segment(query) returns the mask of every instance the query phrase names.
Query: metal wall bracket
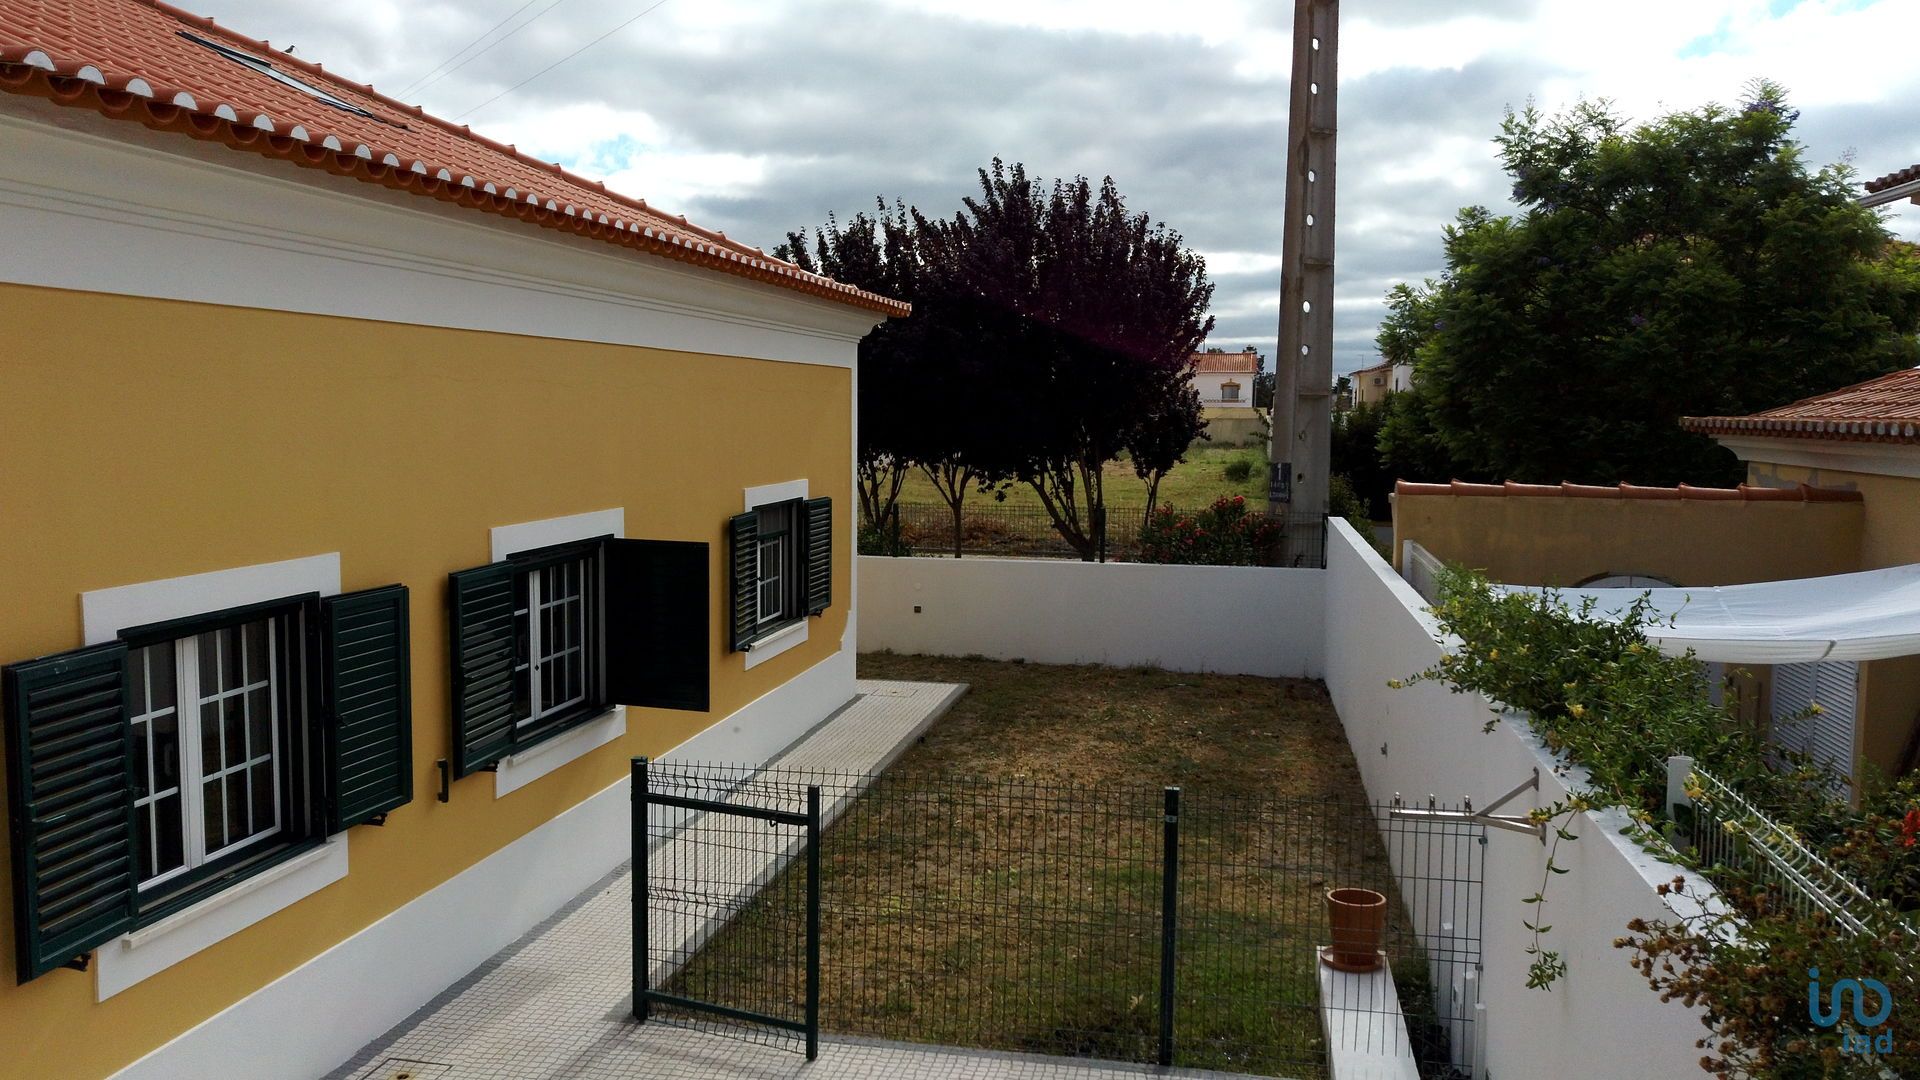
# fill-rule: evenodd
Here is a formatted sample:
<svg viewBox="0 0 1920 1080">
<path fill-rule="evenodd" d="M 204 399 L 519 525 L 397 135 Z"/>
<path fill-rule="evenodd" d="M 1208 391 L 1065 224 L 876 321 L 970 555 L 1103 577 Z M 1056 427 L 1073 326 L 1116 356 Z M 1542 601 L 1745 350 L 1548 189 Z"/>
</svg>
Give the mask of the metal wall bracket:
<svg viewBox="0 0 1920 1080">
<path fill-rule="evenodd" d="M 1540 786 L 1539 768 L 1534 767 L 1529 778 L 1479 811 L 1475 811 L 1470 797 L 1464 798 L 1462 811 L 1438 809 L 1436 797 L 1429 794 L 1425 808 L 1406 807 L 1400 793 L 1395 792 L 1389 812 L 1391 817 L 1406 820 L 1432 820 L 1461 822 L 1534 835 L 1544 844 L 1547 836 L 1547 823 L 1532 820 L 1528 815 L 1499 814 L 1494 812 L 1527 790 L 1538 791 Z"/>
<path fill-rule="evenodd" d="M 439 776 L 439 789 L 437 798 L 440 803 L 448 803 L 450 799 L 450 785 L 451 781 L 450 764 L 449 759 L 444 758 L 436 760 L 436 766 Z"/>
</svg>

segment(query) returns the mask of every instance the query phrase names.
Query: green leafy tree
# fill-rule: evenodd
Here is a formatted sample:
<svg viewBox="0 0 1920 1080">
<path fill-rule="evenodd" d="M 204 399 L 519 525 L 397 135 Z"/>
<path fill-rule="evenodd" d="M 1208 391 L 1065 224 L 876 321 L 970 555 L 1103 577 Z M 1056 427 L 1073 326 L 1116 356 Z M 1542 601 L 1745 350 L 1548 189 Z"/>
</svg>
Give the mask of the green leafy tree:
<svg viewBox="0 0 1920 1080">
<path fill-rule="evenodd" d="M 1584 103 L 1551 118 L 1531 108 L 1507 115 L 1497 141 L 1521 212 L 1507 217 L 1468 207 L 1445 232 L 1446 273 L 1423 287 L 1396 286 L 1379 336 L 1383 355 L 1412 357 L 1416 382 L 1386 421 L 1381 450 L 1396 468 L 1538 482 L 1731 482 L 1740 478 L 1739 462 L 1708 439 L 1677 427 L 1681 415 L 1741 415 L 1920 363 L 1920 262 L 1906 245 L 1893 244 L 1878 215 L 1854 202 L 1849 169 L 1809 170 L 1791 133 L 1796 116 L 1779 87 L 1762 83 L 1738 109 L 1711 105 L 1630 127 L 1605 103 Z"/>
<path fill-rule="evenodd" d="M 1391 514 L 1388 499 L 1394 478 L 1380 450 L 1380 437 L 1389 412 L 1387 403 L 1362 403 L 1333 417 L 1330 435 L 1330 467 L 1333 475 L 1345 478 L 1349 485 L 1349 493 L 1369 521 L 1386 519 Z"/>
</svg>

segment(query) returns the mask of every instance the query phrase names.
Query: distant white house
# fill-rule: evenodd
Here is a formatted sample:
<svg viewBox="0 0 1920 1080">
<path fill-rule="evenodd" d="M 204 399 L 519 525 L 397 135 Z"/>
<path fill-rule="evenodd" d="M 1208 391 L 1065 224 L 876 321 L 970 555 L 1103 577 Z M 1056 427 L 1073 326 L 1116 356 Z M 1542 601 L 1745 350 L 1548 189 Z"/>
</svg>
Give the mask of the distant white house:
<svg viewBox="0 0 1920 1080">
<path fill-rule="evenodd" d="M 1200 395 L 1202 407 L 1210 409 L 1252 407 L 1254 381 L 1259 369 L 1260 358 L 1251 345 L 1240 352 L 1206 352 L 1195 354 L 1194 386 Z"/>
<path fill-rule="evenodd" d="M 1384 400 L 1388 394 L 1407 390 L 1412 386 L 1413 368 L 1411 364 L 1394 364 L 1389 362 L 1353 371 L 1350 376 L 1354 404 L 1375 404 Z"/>
</svg>

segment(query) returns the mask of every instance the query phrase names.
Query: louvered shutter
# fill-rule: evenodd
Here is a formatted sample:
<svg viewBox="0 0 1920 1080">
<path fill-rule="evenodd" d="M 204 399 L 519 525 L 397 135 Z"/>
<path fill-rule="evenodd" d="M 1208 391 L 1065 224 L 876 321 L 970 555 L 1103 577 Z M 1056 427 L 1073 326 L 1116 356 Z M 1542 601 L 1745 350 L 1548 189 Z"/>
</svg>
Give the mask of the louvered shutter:
<svg viewBox="0 0 1920 1080">
<path fill-rule="evenodd" d="M 21 983 L 64 965 L 131 928 L 134 913 L 137 868 L 134 844 L 132 745 L 127 709 L 127 646 L 113 643 L 8 666 L 0 676 L 5 711 L 18 978 Z"/>
<path fill-rule="evenodd" d="M 1816 698 L 1816 664 L 1775 664 L 1771 674 L 1771 697 L 1772 741 L 1786 749 L 1802 753 L 1810 752 L 1809 721 L 1804 714 Z"/>
<path fill-rule="evenodd" d="M 612 539 L 605 542 L 606 632 L 605 651 L 608 698 L 612 703 L 705 712 L 710 705 L 710 544 L 695 542 Z"/>
<path fill-rule="evenodd" d="M 449 604 L 454 776 L 463 777 L 500 761 L 511 750 L 517 693 L 515 668 L 519 650 L 519 622 L 515 617 L 518 567 L 511 563 L 497 563 L 449 575 Z"/>
<path fill-rule="evenodd" d="M 412 798 L 412 753 L 408 590 L 402 584 L 322 599 L 321 637 L 323 714 L 326 718 L 329 792 L 329 833 L 380 818 Z"/>
<path fill-rule="evenodd" d="M 758 514 L 751 511 L 731 517 L 728 525 L 729 597 L 729 651 L 744 651 L 752 641 L 757 624 L 756 592 L 758 581 Z"/>
<path fill-rule="evenodd" d="M 821 614 L 831 605 L 832 583 L 832 505 L 831 498 L 808 499 L 804 504 L 804 536 L 805 582 L 804 595 L 807 615 L 812 616 Z"/>
<path fill-rule="evenodd" d="M 1821 707 L 1821 713 L 1810 719 L 1808 752 L 1817 760 L 1827 763 L 1840 775 L 1851 779 L 1853 774 L 1856 716 L 1856 693 L 1857 665 L 1851 662 L 1829 662 L 1816 663 L 1814 699 Z"/>
</svg>

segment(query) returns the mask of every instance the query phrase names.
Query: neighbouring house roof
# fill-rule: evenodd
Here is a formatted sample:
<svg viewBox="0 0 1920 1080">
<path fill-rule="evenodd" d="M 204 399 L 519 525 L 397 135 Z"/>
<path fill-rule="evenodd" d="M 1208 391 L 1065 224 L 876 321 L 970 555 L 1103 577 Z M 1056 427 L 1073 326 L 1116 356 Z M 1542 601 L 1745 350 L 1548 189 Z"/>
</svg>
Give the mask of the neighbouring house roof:
<svg viewBox="0 0 1920 1080">
<path fill-rule="evenodd" d="M 1258 370 L 1258 354 L 1250 351 L 1214 353 L 1203 352 L 1194 354 L 1197 373 L 1223 373 L 1256 374 Z"/>
<path fill-rule="evenodd" d="M 1756 435 L 1826 440 L 1920 444 L 1920 369 L 1908 369 L 1748 416 L 1683 417 L 1681 424 L 1684 429 L 1710 435 Z"/>
<path fill-rule="evenodd" d="M 890 315 L 906 315 L 910 305 L 814 274 L 616 192 L 384 95 L 158 0 L 0 0 L 0 88 L 242 150 L 551 228 Z"/>
<path fill-rule="evenodd" d="M 1395 486 L 1395 495 L 1448 495 L 1466 497 L 1563 497 L 1611 499 L 1777 502 L 1858 502 L 1863 496 L 1857 491 L 1810 487 L 1804 484 L 1791 488 L 1768 488 L 1742 484 L 1735 488 L 1700 487 L 1682 484 L 1676 487 L 1641 486 L 1624 483 L 1609 486 L 1572 484 L 1546 485 L 1514 483 L 1488 484 L 1454 481 L 1445 484 L 1398 481 Z"/>
<path fill-rule="evenodd" d="M 1920 178 L 1920 163 L 1865 182 L 1864 189 L 1869 193 L 1876 193 Z"/>
<path fill-rule="evenodd" d="M 1349 377 L 1359 376 L 1376 372 L 1386 372 L 1396 366 L 1390 361 L 1368 367 L 1355 370 L 1349 373 Z"/>
</svg>

